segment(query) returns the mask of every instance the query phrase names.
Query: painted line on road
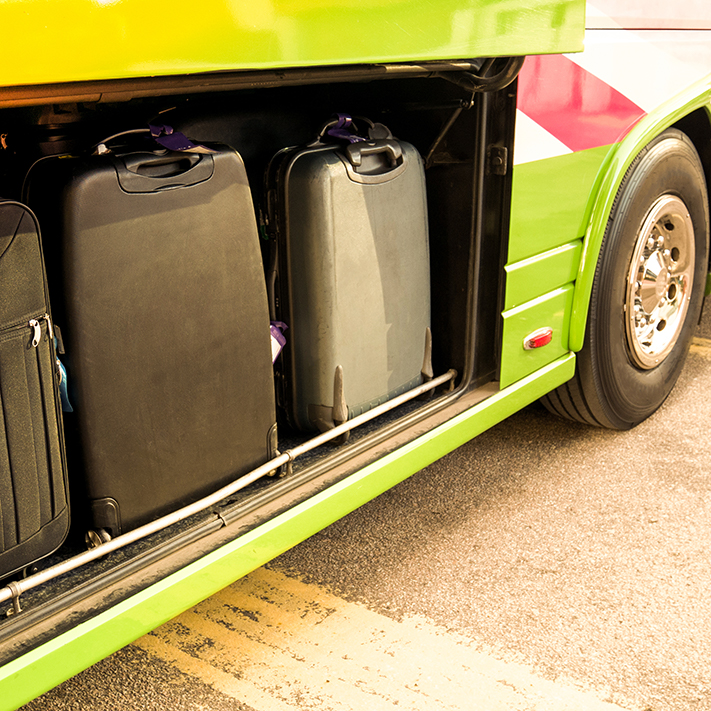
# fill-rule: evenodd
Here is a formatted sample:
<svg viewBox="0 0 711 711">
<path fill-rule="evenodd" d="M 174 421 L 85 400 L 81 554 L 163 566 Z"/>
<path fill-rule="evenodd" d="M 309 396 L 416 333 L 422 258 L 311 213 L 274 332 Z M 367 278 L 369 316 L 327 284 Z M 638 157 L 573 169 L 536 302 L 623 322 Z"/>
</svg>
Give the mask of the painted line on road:
<svg viewBox="0 0 711 711">
<path fill-rule="evenodd" d="M 698 337 L 694 337 L 690 349 L 690 353 L 703 356 L 704 358 L 711 359 L 711 339 Z"/>
<path fill-rule="evenodd" d="M 142 649 L 224 694 L 259 711 L 291 711 L 295 709 L 391 711 L 397 709 L 437 711 L 619 711 L 622 707 L 601 700 L 590 691 L 543 679 L 525 665 L 501 661 L 476 649 L 469 639 L 420 617 L 406 617 L 398 622 L 360 604 L 347 602 L 320 587 L 263 567 L 134 643 Z"/>
</svg>

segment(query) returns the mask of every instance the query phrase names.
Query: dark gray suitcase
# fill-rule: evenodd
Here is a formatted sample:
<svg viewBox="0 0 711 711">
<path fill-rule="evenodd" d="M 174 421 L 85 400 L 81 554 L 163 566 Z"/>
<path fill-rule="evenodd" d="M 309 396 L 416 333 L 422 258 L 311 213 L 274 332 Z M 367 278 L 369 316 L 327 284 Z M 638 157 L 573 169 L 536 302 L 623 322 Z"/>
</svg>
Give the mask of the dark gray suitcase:
<svg viewBox="0 0 711 711">
<path fill-rule="evenodd" d="M 48 269 L 55 268 L 56 308 L 61 310 L 71 402 L 75 412 L 66 418 L 69 464 L 83 472 L 83 484 L 91 511 L 91 525 L 117 535 L 200 498 L 268 460 L 276 446 L 275 413 L 268 308 L 254 209 L 242 160 L 234 150 L 222 146 L 212 155 L 128 149 L 103 155 L 49 159 L 36 164 L 29 176 L 28 200 L 47 225 L 44 240 Z"/>
<path fill-rule="evenodd" d="M 69 512 L 56 358 L 38 226 L 35 217 L 25 206 L 13 201 L 0 201 L 0 578 L 26 567 L 57 549 L 66 537 L 69 524 Z"/>
<path fill-rule="evenodd" d="M 415 147 L 391 137 L 349 144 L 317 144 L 304 148 L 286 150 L 274 160 L 268 176 L 271 223 L 276 233 L 277 255 L 272 279 L 274 315 L 289 326 L 280 368 L 281 393 L 290 423 L 300 430 L 326 430 L 420 384 L 424 374 L 432 377 L 428 343 L 430 319 L 430 283 L 427 214 L 423 162 Z"/>
</svg>

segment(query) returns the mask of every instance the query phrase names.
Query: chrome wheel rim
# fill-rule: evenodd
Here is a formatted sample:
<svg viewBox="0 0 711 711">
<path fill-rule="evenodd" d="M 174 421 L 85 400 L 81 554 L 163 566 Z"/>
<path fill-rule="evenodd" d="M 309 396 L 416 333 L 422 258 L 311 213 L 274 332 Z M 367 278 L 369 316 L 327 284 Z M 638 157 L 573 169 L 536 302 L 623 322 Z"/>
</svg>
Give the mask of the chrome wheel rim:
<svg viewBox="0 0 711 711">
<path fill-rule="evenodd" d="M 632 361 L 642 369 L 651 369 L 659 365 L 674 348 L 683 327 L 692 291 L 695 257 L 695 243 L 693 226 L 687 207 L 679 197 L 665 194 L 653 204 L 643 222 L 637 238 L 628 273 L 627 292 L 625 305 L 627 338 Z"/>
</svg>

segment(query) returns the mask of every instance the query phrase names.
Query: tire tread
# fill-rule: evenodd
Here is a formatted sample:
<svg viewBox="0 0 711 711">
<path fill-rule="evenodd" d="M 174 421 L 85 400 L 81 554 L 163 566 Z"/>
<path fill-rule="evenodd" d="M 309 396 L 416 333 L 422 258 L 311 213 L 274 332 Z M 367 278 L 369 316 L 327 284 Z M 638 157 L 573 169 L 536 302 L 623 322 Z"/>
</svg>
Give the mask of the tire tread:
<svg viewBox="0 0 711 711">
<path fill-rule="evenodd" d="M 579 381 L 579 375 L 577 371 L 572 379 L 541 398 L 541 403 L 552 413 L 562 418 L 598 427 L 603 426 L 595 417 L 586 402 Z"/>
</svg>

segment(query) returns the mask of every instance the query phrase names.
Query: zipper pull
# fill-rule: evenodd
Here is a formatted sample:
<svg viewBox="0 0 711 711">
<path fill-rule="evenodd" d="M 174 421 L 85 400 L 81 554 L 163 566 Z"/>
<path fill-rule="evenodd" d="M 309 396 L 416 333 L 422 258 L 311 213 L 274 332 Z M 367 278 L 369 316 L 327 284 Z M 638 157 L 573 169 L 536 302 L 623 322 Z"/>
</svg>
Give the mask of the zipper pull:
<svg viewBox="0 0 711 711">
<path fill-rule="evenodd" d="M 47 324 L 48 328 L 48 332 L 50 339 L 54 340 L 54 331 L 51 319 L 48 313 L 45 313 L 43 317 Z"/>
<path fill-rule="evenodd" d="M 38 346 L 41 339 L 41 326 L 38 320 L 34 319 L 29 321 L 28 326 L 33 329 L 33 339 L 31 345 L 34 349 Z"/>
</svg>

